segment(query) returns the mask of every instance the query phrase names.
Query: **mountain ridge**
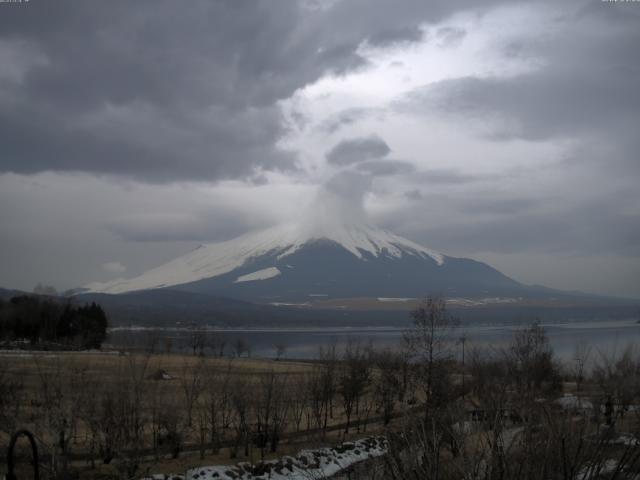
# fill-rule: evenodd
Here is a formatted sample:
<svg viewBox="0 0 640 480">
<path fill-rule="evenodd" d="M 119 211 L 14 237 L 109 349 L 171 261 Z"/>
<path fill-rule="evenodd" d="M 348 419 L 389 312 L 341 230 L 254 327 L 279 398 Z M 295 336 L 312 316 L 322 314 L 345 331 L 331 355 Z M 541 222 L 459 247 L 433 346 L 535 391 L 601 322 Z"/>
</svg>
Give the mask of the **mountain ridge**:
<svg viewBox="0 0 640 480">
<path fill-rule="evenodd" d="M 165 288 L 220 276 L 242 267 L 253 259 L 267 255 L 281 260 L 295 253 L 309 243 L 321 240 L 328 240 L 340 246 L 357 258 L 386 256 L 396 258 L 406 255 L 432 259 L 437 265 L 442 265 L 446 257 L 433 250 L 387 231 L 367 225 L 341 225 L 340 228 L 320 229 L 288 224 L 255 233 L 249 233 L 228 241 L 210 244 L 202 244 L 190 252 L 131 279 L 119 279 L 107 282 L 95 282 L 84 286 L 86 292 L 120 293 L 157 288 Z"/>
<path fill-rule="evenodd" d="M 249 233 L 228 241 L 202 245 L 190 252 L 131 279 L 120 279 L 109 282 L 89 284 L 81 291 L 86 294 L 123 294 L 153 290 L 171 290 L 221 296 L 254 303 L 281 305 L 315 303 L 320 299 L 355 298 L 421 298 L 435 293 L 448 297 L 475 298 L 500 297 L 520 301 L 524 298 L 546 298 L 589 295 L 562 291 L 540 286 L 522 284 L 487 264 L 471 259 L 448 256 L 387 231 L 361 223 L 351 224 L 321 222 L 321 228 L 309 222 L 301 225 L 286 225 Z"/>
</svg>

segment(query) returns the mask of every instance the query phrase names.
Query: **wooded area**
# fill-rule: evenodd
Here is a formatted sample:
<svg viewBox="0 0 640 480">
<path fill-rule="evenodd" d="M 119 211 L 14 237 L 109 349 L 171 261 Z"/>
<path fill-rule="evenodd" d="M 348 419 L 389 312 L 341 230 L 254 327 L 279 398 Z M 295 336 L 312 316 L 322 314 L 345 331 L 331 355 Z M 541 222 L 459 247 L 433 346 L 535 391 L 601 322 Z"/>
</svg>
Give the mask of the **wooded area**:
<svg viewBox="0 0 640 480">
<path fill-rule="evenodd" d="M 449 316 L 441 298 L 429 298 L 413 312 L 414 328 L 407 330 L 403 348 L 381 351 L 353 342 L 341 350 L 332 345 L 322 348 L 313 362 L 209 356 L 196 347 L 191 355 L 130 352 L 0 355 L 0 429 L 3 446 L 11 432 L 23 427 L 33 431 L 40 445 L 43 477 L 138 478 L 147 472 L 175 472 L 186 465 L 264 460 L 307 446 L 316 446 L 372 434 L 385 434 L 390 449 L 367 474 L 369 478 L 575 479 L 614 478 L 611 472 L 627 475 L 640 473 L 638 440 L 640 413 L 640 356 L 631 348 L 610 357 L 591 351 L 587 345 L 577 345 L 574 363 L 562 364 L 556 360 L 543 328 L 536 324 L 515 331 L 509 345 L 489 350 L 468 349 L 463 362 L 459 354 L 466 341 L 457 335 L 457 322 Z"/>
</svg>

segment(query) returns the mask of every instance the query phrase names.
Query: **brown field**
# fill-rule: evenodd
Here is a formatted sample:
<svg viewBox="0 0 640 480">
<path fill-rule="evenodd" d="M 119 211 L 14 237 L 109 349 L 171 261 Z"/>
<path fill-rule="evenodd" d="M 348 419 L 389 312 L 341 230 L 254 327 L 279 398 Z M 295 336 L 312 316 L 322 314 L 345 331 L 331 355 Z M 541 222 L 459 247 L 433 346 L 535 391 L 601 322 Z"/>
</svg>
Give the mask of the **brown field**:
<svg viewBox="0 0 640 480">
<path fill-rule="evenodd" d="M 556 362 L 544 331 L 537 323 L 516 332 L 508 348 L 484 357 L 470 353 L 464 366 L 452 360 L 431 322 L 407 341 L 407 351 L 376 351 L 352 343 L 339 353 L 330 348 L 320 352 L 316 362 L 131 352 L 73 353 L 0 353 L 0 444 L 7 445 L 9 433 L 24 427 L 35 434 L 40 452 L 41 478 L 134 479 L 149 473 L 182 473 L 193 466 L 251 463 L 295 453 L 304 448 L 332 445 L 355 438 L 384 433 L 391 447 L 384 459 L 385 469 L 394 472 L 393 478 L 460 478 L 459 472 L 488 466 L 501 476 L 486 478 L 522 478 L 523 469 L 544 474 L 525 478 L 578 478 L 547 476 L 545 472 L 580 471 L 596 461 L 600 467 L 616 461 L 632 474 L 640 474 L 640 356 L 631 348 L 614 357 L 597 359 L 591 371 L 583 369 L 591 352 L 587 345 L 577 349 L 575 365 Z M 21 471 L 28 479 L 27 456 L 22 455 Z M 584 479 L 602 480 L 597 469 Z"/>
<path fill-rule="evenodd" d="M 343 424 L 346 419 L 338 398 L 332 399 L 326 425 L 321 431 L 309 405 L 300 406 L 304 411 L 297 428 L 291 418 L 292 402 L 310 402 L 306 392 L 304 398 L 292 399 L 292 392 L 301 390 L 297 386 L 318 375 L 319 367 L 314 362 L 242 358 L 217 358 L 172 354 L 50 352 L 0 353 L 0 365 L 3 379 L 15 382 L 17 404 L 4 402 L 0 419 L 0 444 L 3 457 L 11 430 L 26 428 L 37 436 L 41 456 L 61 455 L 59 435 L 64 432 L 66 444 L 63 457 L 66 464 L 82 478 L 117 478 L 123 476 L 119 468 L 133 456 L 138 464 L 137 476 L 147 473 L 180 473 L 191 467 L 208 464 L 231 464 L 241 461 L 255 461 L 294 453 L 305 447 L 334 444 L 363 435 L 356 427 L 347 435 Z M 267 446 L 260 448 L 239 433 L 238 413 L 245 409 L 247 438 L 259 427 L 263 397 L 273 395 L 273 411 L 285 417 L 271 422 L 278 424 L 280 440 L 274 453 Z M 224 395 L 229 395 L 229 404 L 220 408 L 216 415 L 229 418 L 216 418 L 222 431 L 219 435 L 219 452 L 215 454 L 211 441 L 210 402 L 221 401 Z M 140 417 L 141 428 L 134 441 L 118 422 L 118 416 L 131 418 Z M 179 432 L 181 452 L 176 456 L 168 443 L 158 444 L 158 436 Z M 127 445 L 114 445 L 115 456 L 108 465 L 103 464 L 104 444 L 111 443 L 110 437 Z M 368 407 L 368 434 L 380 429 L 371 403 Z M 245 407 L 234 405 L 234 395 L 247 401 Z M 106 414 L 115 408 L 113 422 Z M 160 372 L 168 374 L 168 379 L 159 378 Z M 6 465 L 1 465 L 0 474 L 6 473 Z M 191 407 L 191 421 L 185 417 Z M 266 382 L 274 382 L 271 390 Z M 138 446 L 139 452 L 129 453 Z M 163 421 L 172 424 L 165 428 Z M 233 449 L 235 441 L 241 445 Z"/>
</svg>

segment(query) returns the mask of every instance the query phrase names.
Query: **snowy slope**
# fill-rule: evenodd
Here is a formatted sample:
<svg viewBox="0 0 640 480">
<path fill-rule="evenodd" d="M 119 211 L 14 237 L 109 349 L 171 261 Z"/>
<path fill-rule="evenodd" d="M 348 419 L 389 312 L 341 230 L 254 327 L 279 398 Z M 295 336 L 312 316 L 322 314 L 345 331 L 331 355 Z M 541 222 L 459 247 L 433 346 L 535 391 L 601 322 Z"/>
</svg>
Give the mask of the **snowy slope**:
<svg viewBox="0 0 640 480">
<path fill-rule="evenodd" d="M 304 450 L 298 453 L 295 457 L 287 456 L 277 460 L 270 460 L 254 465 L 244 462 L 233 465 L 196 467 L 187 471 L 185 475 L 159 474 L 147 476 L 142 480 L 172 480 L 177 478 L 183 480 L 294 480 L 327 479 L 354 465 L 386 454 L 388 449 L 388 443 L 385 437 L 371 437 L 351 442 L 346 442 L 336 448 L 323 448 L 312 450 Z"/>
<path fill-rule="evenodd" d="M 252 281 L 264 280 L 275 277 L 281 274 L 280 270 L 276 267 L 270 267 L 260 270 L 247 274 L 239 276 L 233 283 L 238 283 Z"/>
<path fill-rule="evenodd" d="M 258 233 L 250 233 L 229 241 L 204 245 L 189 253 L 131 279 L 120 279 L 110 282 L 89 284 L 85 287 L 89 292 L 118 293 L 175 286 L 215 277 L 231 272 L 252 260 L 265 255 L 271 255 L 280 260 L 295 253 L 303 247 L 316 240 L 328 240 L 336 243 L 358 259 L 366 262 L 367 256 L 402 259 L 411 256 L 423 259 L 429 259 L 439 265 L 443 265 L 445 257 L 434 251 L 390 232 L 366 225 L 341 225 L 323 229 L 287 225 L 269 229 Z M 261 271 L 238 277 L 236 282 L 264 280 L 281 274 L 274 268 L 268 268 Z"/>
</svg>

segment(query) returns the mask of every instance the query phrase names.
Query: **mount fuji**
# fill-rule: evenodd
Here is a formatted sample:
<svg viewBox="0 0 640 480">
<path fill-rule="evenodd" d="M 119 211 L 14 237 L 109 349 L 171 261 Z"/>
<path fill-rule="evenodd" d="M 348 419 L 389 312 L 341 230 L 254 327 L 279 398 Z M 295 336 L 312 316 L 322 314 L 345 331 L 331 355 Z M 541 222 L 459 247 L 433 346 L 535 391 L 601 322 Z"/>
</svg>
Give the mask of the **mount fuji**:
<svg viewBox="0 0 640 480">
<path fill-rule="evenodd" d="M 522 296 L 536 291 L 536 287 L 530 287 L 513 280 L 487 264 L 469 259 L 447 256 L 385 230 L 361 223 L 320 222 L 320 226 L 300 225 L 279 226 L 256 233 L 250 233 L 229 241 L 202 245 L 189 253 L 131 279 L 120 279 L 104 283 L 93 283 L 86 286 L 84 292 L 117 294 L 160 289 L 218 295 L 261 303 L 302 302 L 321 299 L 365 297 L 370 298 L 414 298 L 437 292 L 450 297 L 477 297 Z"/>
</svg>

